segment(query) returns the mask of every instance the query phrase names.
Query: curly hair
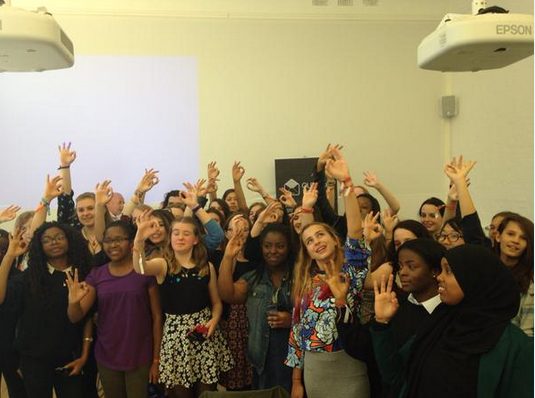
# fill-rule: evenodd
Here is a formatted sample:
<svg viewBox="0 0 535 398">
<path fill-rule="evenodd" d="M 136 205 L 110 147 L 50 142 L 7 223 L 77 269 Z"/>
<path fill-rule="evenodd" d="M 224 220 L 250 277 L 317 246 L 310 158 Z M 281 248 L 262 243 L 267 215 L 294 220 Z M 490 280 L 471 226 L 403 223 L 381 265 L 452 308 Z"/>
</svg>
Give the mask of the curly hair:
<svg viewBox="0 0 535 398">
<path fill-rule="evenodd" d="M 68 225 L 55 222 L 46 222 L 37 229 L 34 234 L 29 246 L 28 265 L 30 288 L 30 292 L 46 301 L 49 296 L 45 282 L 48 271 L 48 259 L 44 252 L 42 242 L 42 237 L 47 230 L 54 227 L 58 228 L 64 232 L 68 243 L 67 256 L 67 264 L 78 270 L 79 276 L 81 280 L 85 279 L 90 270 L 92 257 L 89 251 L 87 243 L 80 232 Z"/>
</svg>

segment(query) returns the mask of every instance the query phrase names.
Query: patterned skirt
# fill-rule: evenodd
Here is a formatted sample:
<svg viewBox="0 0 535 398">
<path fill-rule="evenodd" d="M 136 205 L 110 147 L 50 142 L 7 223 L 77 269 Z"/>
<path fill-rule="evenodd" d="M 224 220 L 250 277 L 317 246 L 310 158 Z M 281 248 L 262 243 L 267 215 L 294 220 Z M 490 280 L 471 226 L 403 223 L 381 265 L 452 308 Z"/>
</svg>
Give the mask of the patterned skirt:
<svg viewBox="0 0 535 398">
<path fill-rule="evenodd" d="M 247 358 L 248 323 L 246 307 L 244 304 L 231 304 L 228 319 L 220 321 L 221 330 L 227 342 L 235 362 L 235 366 L 227 372 L 221 375 L 219 383 L 228 389 L 233 390 L 241 389 L 252 386 L 253 374 L 252 367 Z"/>
<path fill-rule="evenodd" d="M 207 384 L 217 383 L 221 372 L 227 371 L 233 367 L 233 360 L 224 338 L 219 329 L 208 339 L 203 342 L 191 341 L 185 335 L 198 324 L 205 324 L 211 317 L 211 310 L 206 308 L 196 313 L 179 315 L 166 314 L 161 346 L 159 372 L 160 370 L 160 382 L 169 388 L 179 385 L 189 388 L 196 382 Z"/>
</svg>

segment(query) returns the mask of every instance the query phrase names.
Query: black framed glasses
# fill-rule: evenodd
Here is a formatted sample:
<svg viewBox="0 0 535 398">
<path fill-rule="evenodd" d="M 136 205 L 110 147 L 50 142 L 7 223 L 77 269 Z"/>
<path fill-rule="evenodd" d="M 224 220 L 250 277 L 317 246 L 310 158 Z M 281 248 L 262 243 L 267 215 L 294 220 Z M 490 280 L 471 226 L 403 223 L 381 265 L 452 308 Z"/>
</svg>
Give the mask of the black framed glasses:
<svg viewBox="0 0 535 398">
<path fill-rule="evenodd" d="M 436 236 L 436 237 L 439 242 L 443 242 L 447 239 L 451 242 L 455 242 L 464 237 L 463 236 L 461 233 L 456 232 L 452 232 L 448 234 L 446 233 L 441 233 L 437 235 Z"/>
</svg>

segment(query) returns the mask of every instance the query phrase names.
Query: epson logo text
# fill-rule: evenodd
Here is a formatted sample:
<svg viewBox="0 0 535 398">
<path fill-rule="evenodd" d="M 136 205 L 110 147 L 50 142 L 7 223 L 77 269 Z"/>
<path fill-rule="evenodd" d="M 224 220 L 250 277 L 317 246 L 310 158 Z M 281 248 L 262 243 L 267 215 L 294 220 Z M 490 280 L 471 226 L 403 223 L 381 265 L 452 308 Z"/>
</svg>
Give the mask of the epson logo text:
<svg viewBox="0 0 535 398">
<path fill-rule="evenodd" d="M 501 35 L 509 34 L 514 35 L 532 35 L 532 26 L 528 25 L 505 24 L 498 24 L 500 25 L 496 25 L 496 34 Z"/>
</svg>

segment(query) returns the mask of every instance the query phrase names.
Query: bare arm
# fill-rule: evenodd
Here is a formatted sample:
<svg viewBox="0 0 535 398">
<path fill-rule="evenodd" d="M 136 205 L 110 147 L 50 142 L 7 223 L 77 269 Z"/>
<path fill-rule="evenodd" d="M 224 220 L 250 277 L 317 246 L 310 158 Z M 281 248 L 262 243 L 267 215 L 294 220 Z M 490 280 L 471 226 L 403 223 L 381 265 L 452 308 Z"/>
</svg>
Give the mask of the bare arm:
<svg viewBox="0 0 535 398">
<path fill-rule="evenodd" d="M 231 304 L 242 304 L 246 302 L 247 297 L 248 285 L 245 280 L 241 279 L 236 282 L 233 281 L 233 274 L 236 258 L 243 246 L 244 242 L 240 237 L 234 236 L 228 241 L 222 261 L 220 265 L 218 281 L 218 287 L 222 300 Z"/>
<path fill-rule="evenodd" d="M 400 209 L 400 204 L 398 200 L 390 190 L 383 184 L 381 182 L 373 172 L 367 171 L 363 173 L 365 177 L 364 181 L 365 185 L 376 189 L 384 199 L 388 205 L 393 214 L 397 214 Z"/>
<path fill-rule="evenodd" d="M 105 226 L 106 204 L 111 200 L 113 193 L 110 180 L 106 180 L 101 183 L 97 183 L 95 190 L 95 213 L 94 234 L 95 238 L 98 242 L 102 242 L 103 236 L 104 236 Z"/>
<path fill-rule="evenodd" d="M 244 211 L 248 211 L 248 207 L 246 201 L 243 189 L 241 184 L 241 180 L 246 170 L 240 165 L 240 162 L 235 162 L 232 169 L 232 175 L 234 187 L 235 192 L 237 197 L 239 209 Z"/>
<path fill-rule="evenodd" d="M 130 216 L 136 206 L 144 203 L 145 196 L 147 192 L 155 186 L 159 181 L 158 174 L 157 176 L 158 171 L 151 168 L 149 169 L 145 169 L 145 173 L 139 182 L 134 192 L 130 198 L 123 211 L 123 214 Z"/>
<path fill-rule="evenodd" d="M 153 342 L 153 361 L 151 367 L 149 376 L 150 380 L 149 381 L 157 384 L 159 376 L 159 369 L 160 348 L 162 337 L 162 311 L 159 292 L 157 285 L 151 285 L 148 290 L 152 320 Z"/>
<path fill-rule="evenodd" d="M 251 191 L 256 192 L 261 195 L 261 196 L 266 203 L 269 204 L 277 200 L 267 193 L 267 192 L 256 178 L 252 177 L 247 179 L 247 188 Z"/>
<path fill-rule="evenodd" d="M 332 151 L 335 160 L 332 159 L 327 161 L 326 170 L 339 181 L 344 189 L 344 196 L 346 212 L 347 228 L 347 237 L 354 239 L 358 239 L 362 238 L 362 222 L 358 200 L 352 189 L 353 185 L 347 164 L 341 153 L 337 148 Z"/>
<path fill-rule="evenodd" d="M 167 261 L 162 258 L 155 258 L 150 260 L 146 260 L 145 255 L 145 240 L 158 229 L 158 221 L 151 217 L 151 211 L 146 211 L 138 218 L 138 227 L 136 235 L 134 239 L 133 258 L 133 266 L 136 273 L 155 276 L 159 285 L 163 282 L 167 273 Z"/>
<path fill-rule="evenodd" d="M 76 151 L 71 150 L 71 143 L 64 143 L 58 146 L 60 163 L 59 170 L 59 174 L 62 179 L 63 187 L 63 192 L 69 195 L 72 193 L 72 189 L 70 168 L 71 164 L 75 161 L 76 157 Z"/>
<path fill-rule="evenodd" d="M 217 280 L 216 273 L 215 269 L 211 263 L 209 263 L 210 272 L 210 276 L 209 285 L 208 284 L 210 298 L 212 306 L 211 311 L 211 318 L 205 326 L 208 328 L 207 338 L 208 337 L 212 336 L 216 329 L 221 317 L 223 308 L 221 300 L 219 294 L 217 286 Z"/>
</svg>

